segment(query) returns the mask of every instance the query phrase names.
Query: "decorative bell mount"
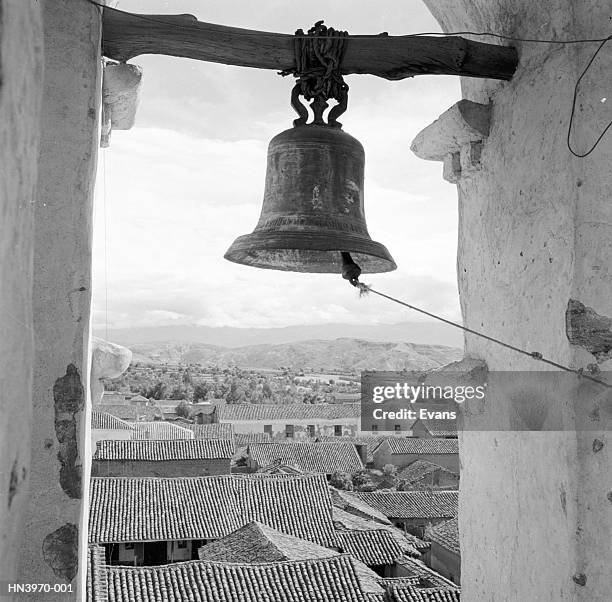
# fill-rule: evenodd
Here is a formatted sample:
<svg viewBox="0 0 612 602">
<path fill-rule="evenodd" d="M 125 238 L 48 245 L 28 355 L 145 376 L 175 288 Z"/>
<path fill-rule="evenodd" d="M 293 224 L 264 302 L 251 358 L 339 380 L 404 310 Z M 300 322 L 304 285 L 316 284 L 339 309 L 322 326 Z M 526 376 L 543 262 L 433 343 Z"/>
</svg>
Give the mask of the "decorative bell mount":
<svg viewBox="0 0 612 602">
<path fill-rule="evenodd" d="M 364 149 L 359 141 L 342 130 L 337 118 L 347 109 L 349 88 L 340 75 L 340 63 L 346 47 L 346 32 L 337 32 L 319 22 L 305 35 L 301 29 L 296 32 L 295 44 L 296 68 L 282 74 L 294 73 L 298 79 L 291 93 L 291 105 L 300 117 L 293 122 L 293 128 L 283 131 L 272 139 L 268 147 L 267 168 L 263 205 L 258 224 L 252 233 L 238 237 L 225 254 L 225 258 L 233 262 L 266 269 L 315 273 L 341 273 L 350 281 L 361 273 L 375 273 L 393 271 L 397 266 L 385 246 L 371 239 L 367 229 L 364 211 Z M 332 98 L 338 102 L 329 111 L 325 122 L 324 114 Z M 309 124 L 308 106 L 312 110 L 313 118 Z"/>
</svg>

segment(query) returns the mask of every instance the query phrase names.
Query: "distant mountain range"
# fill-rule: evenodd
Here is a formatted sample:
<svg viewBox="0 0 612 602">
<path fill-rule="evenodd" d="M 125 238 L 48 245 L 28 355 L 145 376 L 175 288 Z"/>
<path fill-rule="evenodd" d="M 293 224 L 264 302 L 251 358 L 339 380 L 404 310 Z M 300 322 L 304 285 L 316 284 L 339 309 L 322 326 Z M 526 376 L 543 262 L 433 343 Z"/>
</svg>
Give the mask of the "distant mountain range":
<svg viewBox="0 0 612 602">
<path fill-rule="evenodd" d="M 302 341 L 348 339 L 357 339 L 374 342 L 423 344 L 428 345 L 441 345 L 463 348 L 463 336 L 462 332 L 449 326 L 433 322 L 404 322 L 396 324 L 370 325 L 338 324 L 308 325 L 292 326 L 281 328 L 250 328 L 216 327 L 189 325 L 121 329 L 101 330 L 94 331 L 95 335 L 129 347 L 137 344 L 170 342 L 174 344 L 183 343 L 193 343 L 230 348 L 261 344 L 277 345 Z"/>
<path fill-rule="evenodd" d="M 341 338 L 334 340 L 312 340 L 282 344 L 264 344 L 230 348 L 197 343 L 141 343 L 129 345 L 134 355 L 133 361 L 147 363 L 195 363 L 225 367 L 236 366 L 245 368 L 276 369 L 283 367 L 291 367 L 295 369 L 307 369 L 324 372 L 333 369 L 348 371 L 375 370 L 423 370 L 435 368 L 461 359 L 463 353 L 461 349 L 438 345 L 386 342 L 376 342 L 350 338 Z"/>
</svg>

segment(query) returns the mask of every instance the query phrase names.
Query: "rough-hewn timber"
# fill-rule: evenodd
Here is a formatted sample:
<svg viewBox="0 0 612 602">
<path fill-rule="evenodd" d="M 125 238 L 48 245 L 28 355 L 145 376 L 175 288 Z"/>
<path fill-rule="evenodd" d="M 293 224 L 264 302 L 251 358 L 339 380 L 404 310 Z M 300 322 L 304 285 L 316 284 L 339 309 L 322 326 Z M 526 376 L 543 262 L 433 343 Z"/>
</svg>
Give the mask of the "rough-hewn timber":
<svg viewBox="0 0 612 602">
<path fill-rule="evenodd" d="M 193 15 L 138 15 L 105 8 L 103 20 L 103 54 L 110 59 L 125 61 L 142 54 L 162 54 L 232 65 L 279 70 L 290 69 L 294 64 L 292 35 L 248 30 L 200 22 Z M 341 70 L 346 74 L 370 74 L 390 80 L 396 80 L 423 74 L 442 74 L 506 80 L 510 80 L 517 67 L 517 53 L 514 48 L 472 41 L 459 37 L 428 37 L 392 36 L 380 35 L 351 37 Z"/>
</svg>

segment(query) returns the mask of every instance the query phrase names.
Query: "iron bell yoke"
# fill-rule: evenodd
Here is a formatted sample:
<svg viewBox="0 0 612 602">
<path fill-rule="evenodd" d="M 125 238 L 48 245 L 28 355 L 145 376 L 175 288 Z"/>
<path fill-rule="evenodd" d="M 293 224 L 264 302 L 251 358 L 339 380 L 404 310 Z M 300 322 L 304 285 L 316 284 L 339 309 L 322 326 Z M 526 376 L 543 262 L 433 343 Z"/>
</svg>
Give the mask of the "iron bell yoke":
<svg viewBox="0 0 612 602">
<path fill-rule="evenodd" d="M 342 130 L 337 118 L 347 107 L 349 89 L 340 76 L 333 80 L 301 76 L 292 91 L 291 104 L 300 117 L 293 122 L 294 127 L 284 131 L 273 138 L 268 146 L 267 167 L 263 205 L 258 224 L 252 233 L 238 237 L 225 254 L 225 258 L 233 262 L 267 269 L 316 273 L 341 273 L 346 266 L 358 264 L 363 273 L 389 272 L 397 267 L 385 246 L 371 239 L 367 229 L 364 211 L 364 149 L 359 141 Z M 320 31 L 332 32 L 336 53 L 341 55 L 344 40 L 331 28 L 325 28 L 320 21 L 306 36 L 298 29 L 296 41 L 296 64 L 303 67 L 309 44 L 321 38 Z M 330 97 L 339 101 L 329 112 L 326 123 L 323 116 Z M 302 99 L 309 102 L 314 118 L 308 124 L 308 110 Z"/>
</svg>

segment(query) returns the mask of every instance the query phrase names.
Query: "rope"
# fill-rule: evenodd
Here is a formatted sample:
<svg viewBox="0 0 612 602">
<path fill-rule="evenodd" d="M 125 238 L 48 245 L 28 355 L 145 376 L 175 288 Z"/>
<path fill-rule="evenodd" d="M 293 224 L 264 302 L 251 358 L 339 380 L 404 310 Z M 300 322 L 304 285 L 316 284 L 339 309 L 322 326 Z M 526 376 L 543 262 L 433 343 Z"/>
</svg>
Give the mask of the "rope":
<svg viewBox="0 0 612 602">
<path fill-rule="evenodd" d="M 573 373 L 581 377 L 608 388 L 612 388 L 612 385 L 595 378 L 585 373 L 583 369 L 575 369 L 553 361 L 546 358 L 538 351 L 528 351 L 478 331 L 472 329 L 405 302 L 374 289 L 369 285 L 359 282 L 358 278 L 352 278 L 348 281 L 359 290 L 360 297 L 369 293 L 372 293 L 415 311 L 464 331 L 492 342 L 509 349 L 565 371 Z"/>
<path fill-rule="evenodd" d="M 341 74 L 341 63 L 347 47 L 348 32 L 326 27 L 322 21 L 318 21 L 305 35 L 302 29 L 298 29 L 295 33 L 294 47 L 296 66 L 279 73 L 284 76 L 292 74 L 296 77 L 302 95 L 308 100 L 318 97 L 327 99 L 333 98 L 339 101 L 348 88 Z"/>
</svg>

